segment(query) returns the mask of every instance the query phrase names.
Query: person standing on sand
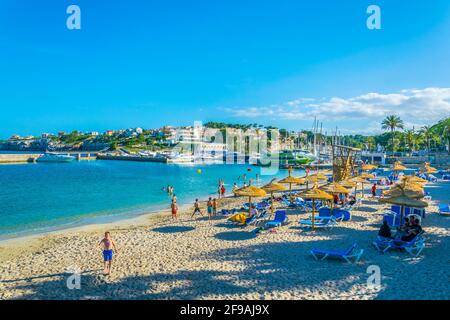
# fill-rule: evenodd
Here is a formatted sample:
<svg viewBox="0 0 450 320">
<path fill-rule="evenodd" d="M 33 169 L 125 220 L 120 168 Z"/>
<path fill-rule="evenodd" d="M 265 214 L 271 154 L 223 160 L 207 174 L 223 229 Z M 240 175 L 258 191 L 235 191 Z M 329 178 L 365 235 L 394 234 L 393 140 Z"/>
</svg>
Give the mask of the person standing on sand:
<svg viewBox="0 0 450 320">
<path fill-rule="evenodd" d="M 192 219 L 196 213 L 198 213 L 203 216 L 202 212 L 201 211 L 199 206 L 199 202 L 198 199 L 196 199 L 194 205 L 194 211 L 192 215 L 191 216 Z"/>
<path fill-rule="evenodd" d="M 222 184 L 220 192 L 221 192 L 222 199 L 223 197 L 224 199 L 226 190 L 224 184 Z"/>
<path fill-rule="evenodd" d="M 177 215 L 178 207 L 176 201 L 172 201 L 171 206 L 172 219 L 178 220 L 176 219 L 178 219 Z"/>
<path fill-rule="evenodd" d="M 371 190 L 372 190 L 372 197 L 375 198 L 376 196 L 377 187 L 376 183 L 374 183 Z"/>
<path fill-rule="evenodd" d="M 109 275 L 111 272 L 111 268 L 113 256 L 113 249 L 117 254 L 117 249 L 115 243 L 115 242 L 112 238 L 109 231 L 108 231 L 106 232 L 105 233 L 104 238 L 100 241 L 99 246 L 103 248 L 104 266 L 104 273 Z"/>
<path fill-rule="evenodd" d="M 217 201 L 215 197 L 212 201 L 212 211 L 214 216 L 218 215 L 217 214 Z"/>
<path fill-rule="evenodd" d="M 212 199 L 210 196 L 207 203 L 207 211 L 209 219 L 210 219 L 213 214 L 213 204 Z"/>
</svg>

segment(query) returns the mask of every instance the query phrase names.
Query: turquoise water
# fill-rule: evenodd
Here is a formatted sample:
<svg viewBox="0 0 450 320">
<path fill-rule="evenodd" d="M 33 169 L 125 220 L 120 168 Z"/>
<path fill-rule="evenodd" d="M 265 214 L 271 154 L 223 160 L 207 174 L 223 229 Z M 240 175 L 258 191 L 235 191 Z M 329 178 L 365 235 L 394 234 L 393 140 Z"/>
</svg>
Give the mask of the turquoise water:
<svg viewBox="0 0 450 320">
<path fill-rule="evenodd" d="M 215 197 L 219 179 L 224 179 L 228 194 L 235 182 L 242 186 L 244 173 L 248 179 L 255 179 L 256 174 L 260 173 L 260 168 L 247 165 L 177 165 L 153 163 L 118 161 L 82 161 L 70 163 L 40 163 L 34 164 L 0 165 L 0 237 L 7 237 L 29 233 L 40 232 L 79 224 L 90 223 L 103 219 L 109 220 L 118 219 L 145 212 L 169 207 L 170 203 L 169 195 L 161 189 L 169 184 L 173 186 L 180 205 L 189 204 L 197 197 L 201 199 L 210 195 Z M 260 182 L 266 182 L 276 176 L 262 176 Z M 285 176 L 287 171 L 280 171 L 277 176 Z M 237 180 L 241 175 L 241 182 Z"/>
</svg>

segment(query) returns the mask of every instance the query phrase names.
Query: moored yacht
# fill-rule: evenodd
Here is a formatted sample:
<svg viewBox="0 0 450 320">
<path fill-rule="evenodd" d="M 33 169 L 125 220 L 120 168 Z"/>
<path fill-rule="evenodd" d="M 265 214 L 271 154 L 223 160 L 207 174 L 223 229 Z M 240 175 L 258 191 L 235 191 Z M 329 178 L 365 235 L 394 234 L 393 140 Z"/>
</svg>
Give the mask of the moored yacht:
<svg viewBox="0 0 450 320">
<path fill-rule="evenodd" d="M 51 153 L 45 153 L 44 155 L 36 159 L 38 160 L 35 161 L 40 162 L 59 162 L 57 163 L 66 162 L 71 162 L 75 160 L 76 158 L 72 156 L 68 155 L 62 155 Z"/>
</svg>

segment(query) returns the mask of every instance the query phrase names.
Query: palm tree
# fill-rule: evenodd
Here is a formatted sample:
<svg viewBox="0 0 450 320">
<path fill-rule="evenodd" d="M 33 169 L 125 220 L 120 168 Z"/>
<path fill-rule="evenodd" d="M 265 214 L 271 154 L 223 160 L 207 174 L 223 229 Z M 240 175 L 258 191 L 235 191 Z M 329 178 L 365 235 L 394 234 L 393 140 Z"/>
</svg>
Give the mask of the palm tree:
<svg viewBox="0 0 450 320">
<path fill-rule="evenodd" d="M 416 138 L 414 130 L 406 130 L 405 133 L 405 137 L 406 143 L 410 152 L 410 156 L 411 156 L 413 151 L 414 151 L 414 146 Z"/>
<path fill-rule="evenodd" d="M 367 139 L 367 149 L 370 151 L 374 150 L 375 146 L 375 138 L 371 136 L 370 135 Z"/>
<path fill-rule="evenodd" d="M 386 130 L 390 130 L 391 134 L 392 144 L 392 151 L 394 154 L 394 147 L 395 149 L 394 142 L 394 134 L 396 129 L 403 129 L 404 125 L 403 124 L 403 120 L 401 120 L 399 116 L 394 115 L 390 115 L 385 118 L 382 122 L 382 129 Z"/>
<path fill-rule="evenodd" d="M 434 138 L 434 134 L 430 127 L 428 126 L 423 126 L 420 131 L 420 132 L 424 139 L 426 143 L 427 149 L 428 158 L 430 159 L 430 144 L 431 142 Z"/>
<path fill-rule="evenodd" d="M 446 125 L 443 129 L 442 136 L 442 141 L 444 145 L 447 144 L 447 150 L 450 155 L 450 125 Z"/>
</svg>

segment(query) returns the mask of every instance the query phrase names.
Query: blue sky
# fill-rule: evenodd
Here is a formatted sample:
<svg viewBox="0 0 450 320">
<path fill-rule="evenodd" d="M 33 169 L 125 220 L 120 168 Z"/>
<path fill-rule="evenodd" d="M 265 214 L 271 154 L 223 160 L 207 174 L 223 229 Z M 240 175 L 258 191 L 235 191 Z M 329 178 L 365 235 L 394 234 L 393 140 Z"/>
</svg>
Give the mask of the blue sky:
<svg viewBox="0 0 450 320">
<path fill-rule="evenodd" d="M 339 127 L 344 132 L 370 133 L 379 130 L 379 121 L 385 114 L 396 112 L 411 126 L 432 123 L 450 113 L 450 2 L 446 0 L 423 1 L 387 0 L 310 1 L 220 0 L 113 1 L 99 0 L 43 1 L 1 0 L 0 23 L 0 139 L 15 133 L 24 135 L 58 131 L 118 129 L 128 127 L 157 127 L 167 124 L 192 124 L 194 120 L 269 124 L 295 129 L 311 128 L 314 115 L 321 120 L 326 128 Z M 382 14 L 382 30 L 366 29 L 366 9 L 371 4 L 379 4 Z M 81 7 L 82 30 L 66 29 L 66 9 L 72 3 Z"/>
</svg>

